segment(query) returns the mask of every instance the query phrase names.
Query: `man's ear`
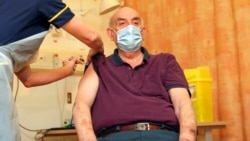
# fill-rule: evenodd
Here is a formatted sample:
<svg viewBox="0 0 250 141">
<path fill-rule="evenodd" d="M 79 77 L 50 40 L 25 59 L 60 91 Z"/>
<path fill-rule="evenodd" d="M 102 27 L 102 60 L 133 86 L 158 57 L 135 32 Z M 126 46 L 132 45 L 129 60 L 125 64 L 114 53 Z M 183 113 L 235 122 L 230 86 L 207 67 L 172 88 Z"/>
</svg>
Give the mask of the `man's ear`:
<svg viewBox="0 0 250 141">
<path fill-rule="evenodd" d="M 146 36 L 146 30 L 144 26 L 141 30 L 142 40 L 143 38 L 143 41 Z"/>
<path fill-rule="evenodd" d="M 106 32 L 108 36 L 111 40 L 112 41 L 114 41 L 115 35 L 113 34 L 115 34 L 113 30 L 111 28 L 107 28 Z"/>
</svg>

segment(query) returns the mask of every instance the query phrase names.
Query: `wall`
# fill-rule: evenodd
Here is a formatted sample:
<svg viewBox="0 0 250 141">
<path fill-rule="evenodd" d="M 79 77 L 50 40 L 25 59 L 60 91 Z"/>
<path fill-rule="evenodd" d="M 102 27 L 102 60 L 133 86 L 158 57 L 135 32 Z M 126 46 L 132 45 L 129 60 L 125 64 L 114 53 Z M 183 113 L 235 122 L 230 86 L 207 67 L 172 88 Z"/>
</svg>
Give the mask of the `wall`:
<svg viewBox="0 0 250 141">
<path fill-rule="evenodd" d="M 18 91 L 17 92 L 16 97 L 16 101 L 19 117 L 19 121 L 20 125 L 28 129 L 21 128 L 22 134 L 22 141 L 33 141 L 35 136 L 36 130 L 46 129 L 65 126 L 64 121 L 66 120 L 70 121 L 72 113 L 71 111 L 75 96 L 79 79 L 80 79 L 80 76 L 72 76 L 59 81 L 48 85 L 31 88 L 26 88 L 20 83 L 15 83 L 14 88 L 14 92 Z M 72 103 L 67 103 L 66 97 L 68 92 L 72 93 L 73 100 Z M 27 131 L 32 130 L 34 131 Z"/>
<path fill-rule="evenodd" d="M 167 52 L 175 55 L 178 61 L 183 68 L 193 68 L 197 66 L 208 66 L 211 72 L 213 88 L 213 100 L 214 120 L 228 121 L 229 123 L 225 129 L 213 131 L 214 141 L 250 141 L 250 114 L 249 110 L 250 96 L 250 72 L 249 49 L 250 39 L 250 19 L 249 15 L 250 9 L 250 1 L 248 0 L 197 0 L 155 0 L 149 4 L 149 0 L 125 0 L 125 6 L 135 7 L 144 19 L 147 33 L 144 43 L 151 53 Z"/>
<path fill-rule="evenodd" d="M 64 120 L 71 120 L 72 111 L 72 107 L 74 102 L 74 98 L 76 93 L 79 80 L 84 66 L 78 66 L 78 74 L 69 77 L 59 81 L 44 86 L 40 86 L 31 88 L 25 88 L 15 77 L 14 90 L 14 94 L 16 98 L 16 103 L 20 122 L 20 126 L 23 126 L 24 128 L 20 127 L 22 135 L 22 141 L 33 141 L 37 130 L 45 129 L 64 126 Z M 85 59 L 88 52 L 89 48 L 61 29 L 57 29 L 52 27 L 49 32 L 40 48 L 40 52 L 35 63 L 31 65 L 34 71 L 52 69 L 59 66 L 55 66 L 55 58 L 53 58 L 53 55 L 57 54 L 59 58 L 57 63 L 61 64 L 61 61 L 65 58 L 75 55 L 79 57 L 81 55 Z M 64 0 L 76 15 L 79 18 L 86 24 L 97 31 L 102 37 L 105 45 L 105 54 L 109 54 L 113 52 L 114 45 L 109 39 L 106 35 L 106 28 L 108 24 L 109 18 L 112 12 L 104 15 L 99 15 L 99 8 L 100 0 Z M 67 93 L 72 93 L 72 103 L 67 103 Z"/>
</svg>

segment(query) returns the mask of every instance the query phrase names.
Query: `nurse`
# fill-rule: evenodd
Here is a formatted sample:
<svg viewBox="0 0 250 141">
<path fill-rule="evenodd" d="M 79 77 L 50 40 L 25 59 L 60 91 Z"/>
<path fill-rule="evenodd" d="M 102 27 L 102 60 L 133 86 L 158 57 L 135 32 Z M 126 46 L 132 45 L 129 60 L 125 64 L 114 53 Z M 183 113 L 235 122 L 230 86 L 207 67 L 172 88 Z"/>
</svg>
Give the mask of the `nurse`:
<svg viewBox="0 0 250 141">
<path fill-rule="evenodd" d="M 98 34 L 76 18 L 68 6 L 60 0 L 1 0 L 0 9 L 0 59 L 0 126 L 1 124 L 0 133 L 0 141 L 21 141 L 18 124 L 18 120 L 12 94 L 13 74 L 17 74 L 20 79 L 23 73 L 29 71 L 29 64 L 34 57 L 48 31 L 51 24 L 58 28 L 62 28 L 69 33 L 85 44 L 90 47 L 89 57 L 99 52 L 103 53 L 103 42 Z"/>
</svg>

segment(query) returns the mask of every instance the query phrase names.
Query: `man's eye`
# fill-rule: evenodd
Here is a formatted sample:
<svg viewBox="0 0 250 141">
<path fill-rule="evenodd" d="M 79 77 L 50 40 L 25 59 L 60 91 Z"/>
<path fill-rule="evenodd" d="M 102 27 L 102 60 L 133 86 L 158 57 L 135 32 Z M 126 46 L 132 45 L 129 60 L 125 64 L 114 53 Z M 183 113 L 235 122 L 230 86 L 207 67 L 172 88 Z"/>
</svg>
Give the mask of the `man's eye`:
<svg viewBox="0 0 250 141">
<path fill-rule="evenodd" d="M 124 25 L 125 23 L 126 22 L 123 22 L 119 23 L 119 25 Z"/>
<path fill-rule="evenodd" d="M 133 22 L 133 25 L 138 26 L 140 25 L 140 22 Z"/>
</svg>

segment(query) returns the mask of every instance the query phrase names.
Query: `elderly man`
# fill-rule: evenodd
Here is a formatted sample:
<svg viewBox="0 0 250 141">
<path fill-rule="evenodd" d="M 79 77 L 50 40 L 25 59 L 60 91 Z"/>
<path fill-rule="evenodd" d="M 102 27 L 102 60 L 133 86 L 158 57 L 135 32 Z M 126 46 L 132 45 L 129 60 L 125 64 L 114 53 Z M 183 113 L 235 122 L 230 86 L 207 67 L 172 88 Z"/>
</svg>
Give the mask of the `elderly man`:
<svg viewBox="0 0 250 141">
<path fill-rule="evenodd" d="M 190 98 L 188 90 L 188 85 L 182 70 L 173 55 L 165 53 L 154 55 L 149 54 L 145 48 L 141 46 L 144 35 L 144 28 L 142 23 L 142 19 L 134 9 L 127 7 L 122 7 L 112 16 L 107 33 L 111 40 L 113 40 L 117 46 L 112 55 L 106 57 L 102 54 L 97 55 L 92 59 L 92 63 L 89 67 L 79 83 L 79 87 L 73 110 L 74 120 L 78 135 L 80 141 L 148 141 L 195 141 L 196 137 L 196 122 L 194 110 Z"/>
</svg>

